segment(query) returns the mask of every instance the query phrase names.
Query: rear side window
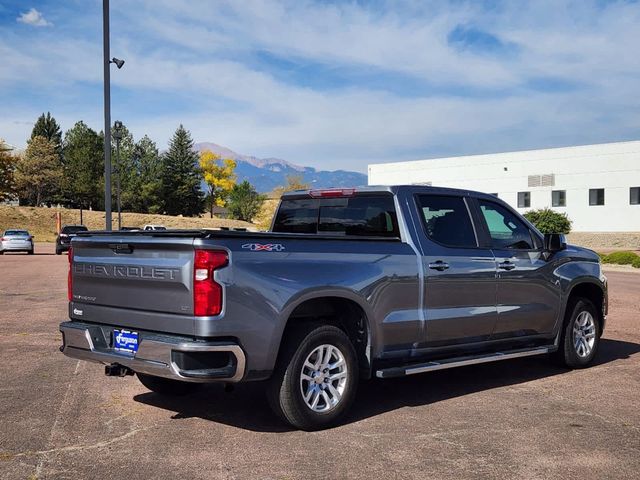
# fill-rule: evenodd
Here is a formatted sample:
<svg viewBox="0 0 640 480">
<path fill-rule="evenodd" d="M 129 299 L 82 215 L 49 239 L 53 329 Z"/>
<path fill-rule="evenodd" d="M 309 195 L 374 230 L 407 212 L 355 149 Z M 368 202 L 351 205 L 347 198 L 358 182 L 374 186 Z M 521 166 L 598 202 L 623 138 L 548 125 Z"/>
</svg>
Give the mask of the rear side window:
<svg viewBox="0 0 640 480">
<path fill-rule="evenodd" d="M 423 218 L 425 231 L 429 238 L 442 245 L 454 247 L 467 247 L 472 248 L 476 247 L 477 243 L 470 215 L 466 205 L 462 197 L 439 195 L 420 195 L 418 199 Z"/>
<path fill-rule="evenodd" d="M 358 236 L 399 237 L 399 232 L 393 196 L 389 195 L 367 195 L 351 197 L 310 199 L 287 199 L 282 201 L 275 220 L 273 231 L 284 233 L 314 233 L 341 236 Z"/>
</svg>

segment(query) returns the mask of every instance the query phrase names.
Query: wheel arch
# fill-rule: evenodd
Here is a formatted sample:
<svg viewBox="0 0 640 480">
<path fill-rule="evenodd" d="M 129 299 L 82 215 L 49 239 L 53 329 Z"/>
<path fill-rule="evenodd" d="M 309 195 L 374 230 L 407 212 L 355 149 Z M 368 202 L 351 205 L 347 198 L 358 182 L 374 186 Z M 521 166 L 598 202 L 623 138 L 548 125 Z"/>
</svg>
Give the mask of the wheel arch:
<svg viewBox="0 0 640 480">
<path fill-rule="evenodd" d="M 606 317 L 607 307 L 606 288 L 596 281 L 584 279 L 584 280 L 575 282 L 568 291 L 566 298 L 563 315 L 563 325 L 568 313 L 568 309 L 573 305 L 573 301 L 577 298 L 585 298 L 593 302 L 600 316 L 599 321 L 599 334 L 603 334 L 605 315 Z"/>
<path fill-rule="evenodd" d="M 283 313 L 282 318 L 284 319 L 277 344 L 278 351 L 276 357 L 279 353 L 284 339 L 289 329 L 304 323 L 317 322 L 336 326 L 345 332 L 352 342 L 357 353 L 361 378 L 369 378 L 371 374 L 371 348 L 374 334 L 371 323 L 372 313 L 365 302 L 352 291 L 332 289 L 303 294 L 289 303 Z"/>
</svg>

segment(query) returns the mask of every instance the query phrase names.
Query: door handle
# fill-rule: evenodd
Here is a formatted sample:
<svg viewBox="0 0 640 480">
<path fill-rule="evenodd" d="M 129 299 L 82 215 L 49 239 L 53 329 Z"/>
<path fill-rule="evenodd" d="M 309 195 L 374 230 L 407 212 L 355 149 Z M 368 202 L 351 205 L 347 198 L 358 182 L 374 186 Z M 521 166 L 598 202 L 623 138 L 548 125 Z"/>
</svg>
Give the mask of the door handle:
<svg viewBox="0 0 640 480">
<path fill-rule="evenodd" d="M 512 263 L 512 262 L 507 260 L 498 264 L 498 268 L 505 270 L 511 270 L 516 268 L 516 264 Z"/>
<path fill-rule="evenodd" d="M 429 263 L 428 267 L 434 270 L 443 271 L 449 268 L 449 264 L 440 260 L 437 261 L 432 263 Z"/>
</svg>

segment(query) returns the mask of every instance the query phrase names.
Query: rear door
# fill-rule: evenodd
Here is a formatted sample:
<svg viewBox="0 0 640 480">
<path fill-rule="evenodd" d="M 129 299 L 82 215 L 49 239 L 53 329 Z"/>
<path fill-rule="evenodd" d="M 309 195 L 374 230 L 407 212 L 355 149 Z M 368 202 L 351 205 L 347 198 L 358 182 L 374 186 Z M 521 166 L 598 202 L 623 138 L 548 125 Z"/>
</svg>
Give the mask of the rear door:
<svg viewBox="0 0 640 480">
<path fill-rule="evenodd" d="M 359 290 L 379 316 L 372 319 L 380 330 L 378 337 L 382 349 L 393 357 L 411 351 L 420 337 L 423 329 L 420 306 L 420 287 L 416 262 L 415 251 L 406 244 L 393 242 L 386 245 L 379 242 L 370 244 L 362 243 L 359 251 L 347 262 L 340 260 L 336 263 L 330 252 L 324 252 L 318 257 L 326 270 L 336 265 L 340 273 L 326 280 L 327 285 L 340 281 L 339 287 Z M 330 197 L 322 197 L 322 191 L 316 191 L 320 197 L 303 196 L 283 198 L 274 220 L 273 231 L 281 233 L 299 233 L 324 235 L 324 242 L 328 242 L 327 237 L 341 238 L 347 236 L 356 237 L 399 238 L 400 234 L 394 198 L 392 192 L 377 192 L 356 194 L 348 189 L 346 194 L 336 195 L 337 191 L 328 190 Z M 365 268 L 358 268 L 357 257 L 370 258 L 372 263 Z M 312 273 L 316 259 L 310 252 L 305 259 Z M 380 279 L 377 286 L 369 284 L 372 274 L 379 275 Z M 372 294 L 384 287 L 384 295 Z M 335 243 L 325 243 L 326 248 L 332 248 Z M 374 252 L 378 249 L 387 253 L 383 255 Z"/>
<path fill-rule="evenodd" d="M 426 322 L 424 344 L 427 348 L 443 347 L 487 341 L 492 333 L 496 323 L 496 269 L 494 256 L 489 248 L 480 247 L 471 214 L 468 196 L 444 194 L 418 194 L 416 198 L 422 229 L 421 233 L 422 257 L 426 277 L 424 300 Z"/>
<path fill-rule="evenodd" d="M 550 279 L 554 278 L 549 270 L 554 267 L 544 259 L 541 238 L 511 209 L 500 203 L 484 199 L 478 199 L 479 215 L 483 228 L 496 258 L 497 274 L 497 323 L 493 336 L 494 340 L 535 335 L 551 335 L 559 310 L 561 289 Z"/>
</svg>

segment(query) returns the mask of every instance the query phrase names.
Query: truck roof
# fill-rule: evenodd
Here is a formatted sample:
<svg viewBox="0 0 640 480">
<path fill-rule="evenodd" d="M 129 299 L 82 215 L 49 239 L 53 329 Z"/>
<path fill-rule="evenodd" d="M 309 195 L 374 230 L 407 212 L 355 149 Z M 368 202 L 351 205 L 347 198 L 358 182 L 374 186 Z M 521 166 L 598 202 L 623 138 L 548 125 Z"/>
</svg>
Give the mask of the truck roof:
<svg viewBox="0 0 640 480">
<path fill-rule="evenodd" d="M 282 195 L 282 198 L 301 197 L 319 197 L 324 196 L 323 193 L 330 193 L 326 196 L 332 196 L 331 193 L 335 193 L 334 197 L 339 195 L 343 191 L 345 196 L 361 193 L 390 193 L 395 194 L 402 190 L 409 189 L 414 192 L 435 193 L 450 193 L 462 195 L 472 195 L 480 197 L 495 198 L 493 195 L 486 193 L 477 191 L 444 187 L 421 185 L 369 185 L 371 186 L 344 187 L 317 189 L 305 189 L 286 192 Z"/>
</svg>

